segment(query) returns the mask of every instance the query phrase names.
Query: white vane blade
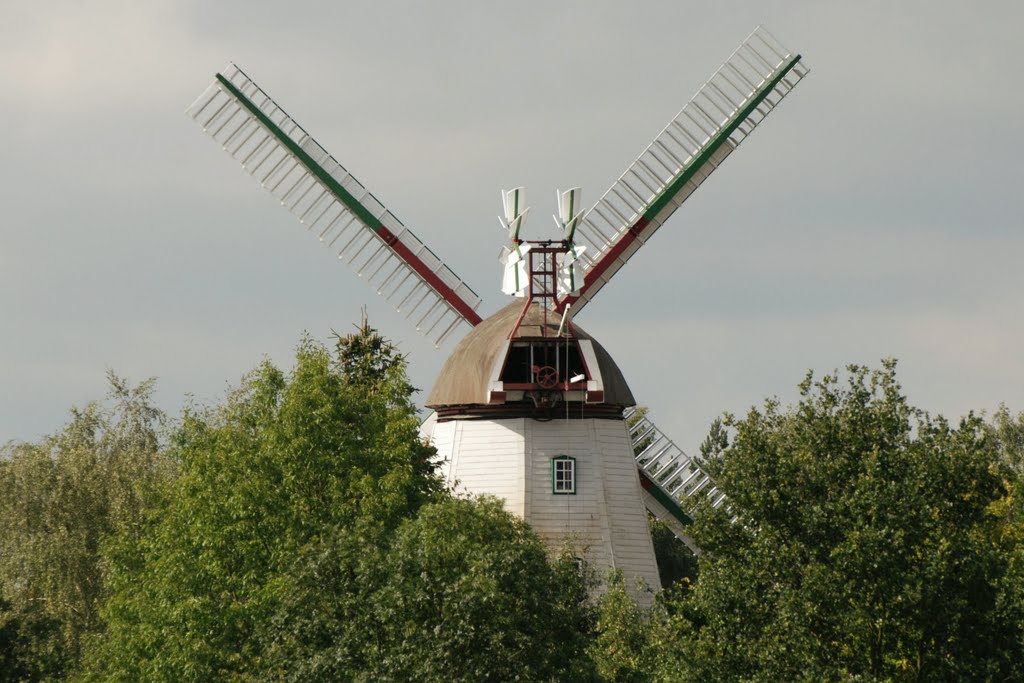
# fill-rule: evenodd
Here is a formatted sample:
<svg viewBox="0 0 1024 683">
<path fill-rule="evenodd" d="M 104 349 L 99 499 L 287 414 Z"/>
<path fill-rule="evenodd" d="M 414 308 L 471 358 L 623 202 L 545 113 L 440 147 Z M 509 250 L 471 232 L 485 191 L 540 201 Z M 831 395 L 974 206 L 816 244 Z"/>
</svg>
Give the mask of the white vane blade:
<svg viewBox="0 0 1024 683">
<path fill-rule="evenodd" d="M 482 320 L 476 311 L 481 299 L 405 226 L 242 71 L 232 63 L 185 112 L 207 132 L 264 187 L 341 258 L 422 332 L 438 345 L 464 322 L 474 326 Z"/>
<path fill-rule="evenodd" d="M 679 536 L 683 537 L 679 527 L 692 521 L 697 502 L 706 498 L 715 509 L 726 504 L 726 497 L 701 467 L 699 462 L 689 456 L 653 424 L 647 415 L 632 407 L 625 410 L 624 417 L 629 425 L 630 435 L 644 493 L 645 504 L 651 512 L 668 523 Z"/>
<path fill-rule="evenodd" d="M 502 190 L 504 214 L 507 221 L 511 221 L 515 217 L 519 215 L 525 208 L 525 187 L 519 187 L 508 191 Z"/>
<path fill-rule="evenodd" d="M 578 293 L 584 285 L 584 274 L 580 258 L 585 250 L 585 246 L 576 247 L 571 245 L 568 251 L 561 257 L 559 265 L 558 296 L 562 297 Z"/>
<path fill-rule="evenodd" d="M 564 192 L 556 192 L 559 214 L 555 219 L 563 233 L 563 240 L 570 242 L 574 241 L 574 234 L 585 214 L 582 204 L 582 189 L 577 187 Z"/>
<path fill-rule="evenodd" d="M 587 214 L 576 232 L 576 242 L 589 246 L 586 284 L 579 294 L 558 300 L 557 310 L 572 302 L 575 315 L 775 107 L 809 71 L 798 55 L 783 47 L 759 26 L 734 52 Z"/>
<path fill-rule="evenodd" d="M 527 255 L 532 247 L 527 243 L 504 248 L 500 260 L 504 265 L 502 285 L 502 292 L 508 295 L 524 297 L 529 284 L 528 260 Z"/>
<path fill-rule="evenodd" d="M 519 187 L 508 191 L 502 191 L 504 218 L 503 225 L 507 228 L 510 241 L 514 243 L 519 240 L 519 233 L 529 211 L 529 207 L 525 207 L 525 188 Z"/>
</svg>

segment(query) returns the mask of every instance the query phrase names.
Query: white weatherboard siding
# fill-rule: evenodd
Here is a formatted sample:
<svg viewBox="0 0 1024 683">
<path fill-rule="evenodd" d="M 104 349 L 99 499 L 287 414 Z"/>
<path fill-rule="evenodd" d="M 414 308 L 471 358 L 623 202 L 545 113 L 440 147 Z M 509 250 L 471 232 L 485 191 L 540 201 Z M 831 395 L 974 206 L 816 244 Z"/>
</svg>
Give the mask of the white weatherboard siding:
<svg viewBox="0 0 1024 683">
<path fill-rule="evenodd" d="M 541 421 L 525 418 L 491 420 L 455 420 L 437 423 L 430 419 L 423 426 L 424 435 L 430 437 L 443 462 L 442 471 L 458 491 L 476 494 L 490 494 L 504 499 L 508 510 L 523 517 L 555 553 L 568 542 L 583 556 L 602 579 L 610 568 L 622 569 L 629 590 L 645 604 L 649 604 L 653 594 L 636 588 L 638 581 L 656 590 L 660 585 L 639 480 L 625 423 L 619 420 L 586 419 Z M 552 492 L 551 458 L 564 454 L 576 458 L 576 494 L 557 495 Z"/>
</svg>

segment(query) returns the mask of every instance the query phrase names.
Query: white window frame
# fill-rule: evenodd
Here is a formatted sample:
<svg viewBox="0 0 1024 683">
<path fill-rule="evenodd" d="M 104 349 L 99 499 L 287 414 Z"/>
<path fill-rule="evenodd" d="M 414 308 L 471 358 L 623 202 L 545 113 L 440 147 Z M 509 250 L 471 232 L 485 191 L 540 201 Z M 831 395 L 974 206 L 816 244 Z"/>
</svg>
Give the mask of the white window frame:
<svg viewBox="0 0 1024 683">
<path fill-rule="evenodd" d="M 557 495 L 575 495 L 577 492 L 577 477 L 578 473 L 576 461 L 576 458 L 565 455 L 560 455 L 551 459 L 552 494 Z"/>
</svg>

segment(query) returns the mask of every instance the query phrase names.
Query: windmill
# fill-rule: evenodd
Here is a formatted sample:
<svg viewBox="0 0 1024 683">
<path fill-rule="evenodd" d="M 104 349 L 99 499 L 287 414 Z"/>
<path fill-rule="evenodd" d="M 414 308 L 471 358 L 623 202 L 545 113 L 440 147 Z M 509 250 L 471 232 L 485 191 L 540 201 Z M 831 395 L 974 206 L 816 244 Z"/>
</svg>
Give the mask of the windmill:
<svg viewBox="0 0 1024 683">
<path fill-rule="evenodd" d="M 659 581 L 644 509 L 665 520 L 682 539 L 698 500 L 721 506 L 725 498 L 702 469 L 639 411 L 623 375 L 606 350 L 574 322 L 578 314 L 809 71 L 801 60 L 759 26 L 752 32 L 591 209 L 583 212 L 579 187 L 556 193 L 558 236 L 544 240 L 523 240 L 520 233 L 528 215 L 523 187 L 503 192 L 501 225 L 509 237 L 500 257 L 503 266 L 502 291 L 516 298 L 485 320 L 477 313 L 481 298 L 237 66 L 229 65 L 186 112 L 321 241 L 438 346 L 467 326 L 472 327 L 452 351 L 425 403 L 434 410 L 421 430 L 437 447 L 448 480 L 466 492 L 497 494 L 555 549 L 571 542 L 600 574 L 612 566 L 622 570 L 630 587 L 639 579 L 654 587 Z"/>
</svg>

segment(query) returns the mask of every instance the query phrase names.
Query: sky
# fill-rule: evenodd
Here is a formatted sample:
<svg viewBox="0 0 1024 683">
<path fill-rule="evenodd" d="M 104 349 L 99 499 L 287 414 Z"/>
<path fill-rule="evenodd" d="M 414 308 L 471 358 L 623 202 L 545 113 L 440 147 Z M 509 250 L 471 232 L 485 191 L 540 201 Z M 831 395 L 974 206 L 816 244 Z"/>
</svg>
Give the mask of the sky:
<svg viewBox="0 0 1024 683">
<path fill-rule="evenodd" d="M 62 427 L 71 408 L 105 396 L 108 368 L 134 382 L 157 376 L 157 403 L 174 417 L 185 403 L 214 404 L 264 357 L 287 369 L 304 333 L 323 341 L 352 330 L 365 306 L 371 322 L 405 351 L 422 401 L 453 343 L 436 350 L 265 193 L 182 112 L 228 61 L 236 61 L 482 297 L 485 316 L 508 301 L 500 292 L 500 189 L 525 185 L 533 212 L 522 234 L 529 239 L 552 236 L 555 189 L 582 186 L 586 204 L 596 200 L 758 23 L 802 57 L 812 72 L 585 309 L 576 321 L 608 349 L 656 423 L 683 448 L 694 452 L 716 415 L 742 412 L 772 396 L 793 403 L 804 375 L 897 357 L 899 376 L 911 404 L 954 420 L 969 411 L 1024 410 L 1023 222 L 1020 34 L 1024 5 L 1017 2 L 685 2 L 263 2 L 6 0 L 0 7 L 0 343 L 0 442 L 37 439 Z"/>
</svg>

